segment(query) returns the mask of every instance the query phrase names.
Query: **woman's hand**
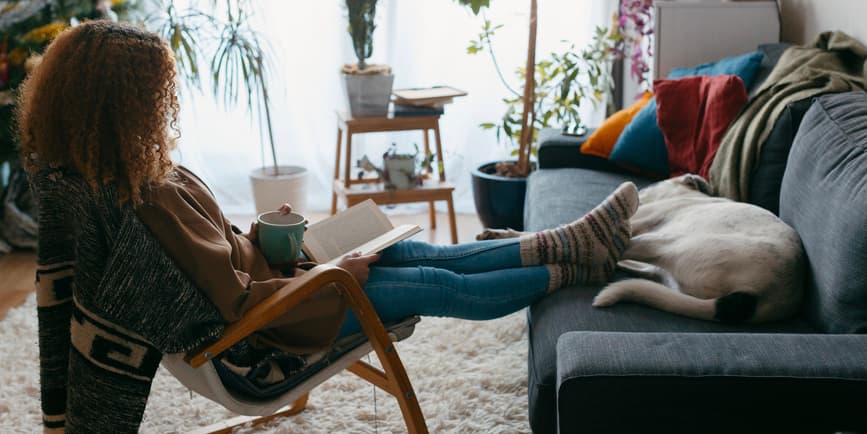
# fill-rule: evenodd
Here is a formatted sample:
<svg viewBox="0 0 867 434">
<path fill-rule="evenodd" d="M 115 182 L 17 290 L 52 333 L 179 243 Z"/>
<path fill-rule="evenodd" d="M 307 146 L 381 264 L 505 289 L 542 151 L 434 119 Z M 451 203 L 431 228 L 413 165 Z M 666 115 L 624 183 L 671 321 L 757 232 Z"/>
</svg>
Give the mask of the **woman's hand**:
<svg viewBox="0 0 867 434">
<path fill-rule="evenodd" d="M 256 222 L 252 222 L 248 233 L 240 234 L 249 240 L 253 244 L 258 247 L 258 225 Z"/>
<path fill-rule="evenodd" d="M 251 224 L 249 232 L 241 235 L 251 241 L 254 245 L 258 246 L 258 225 L 256 221 Z M 283 216 L 292 212 L 292 208 L 290 204 L 284 203 L 277 209 Z"/>
<path fill-rule="evenodd" d="M 359 253 L 354 253 L 343 256 L 334 264 L 350 272 L 362 287 L 366 282 L 369 275 L 369 265 L 375 262 L 380 258 L 381 254 L 366 255 L 362 255 Z"/>
</svg>

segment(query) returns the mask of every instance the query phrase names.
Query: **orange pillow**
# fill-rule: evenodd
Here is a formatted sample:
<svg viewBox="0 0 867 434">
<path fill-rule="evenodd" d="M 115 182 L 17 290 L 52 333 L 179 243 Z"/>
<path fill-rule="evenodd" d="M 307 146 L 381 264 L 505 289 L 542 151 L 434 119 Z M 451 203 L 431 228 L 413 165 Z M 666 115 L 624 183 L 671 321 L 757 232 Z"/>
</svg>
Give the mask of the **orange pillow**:
<svg viewBox="0 0 867 434">
<path fill-rule="evenodd" d="M 653 95 L 651 91 L 645 91 L 638 101 L 629 107 L 621 110 L 615 113 L 604 121 L 602 125 L 583 143 L 580 149 L 580 153 L 592 155 L 604 158 L 608 158 L 618 139 L 624 129 L 638 112 L 649 102 Z"/>
</svg>

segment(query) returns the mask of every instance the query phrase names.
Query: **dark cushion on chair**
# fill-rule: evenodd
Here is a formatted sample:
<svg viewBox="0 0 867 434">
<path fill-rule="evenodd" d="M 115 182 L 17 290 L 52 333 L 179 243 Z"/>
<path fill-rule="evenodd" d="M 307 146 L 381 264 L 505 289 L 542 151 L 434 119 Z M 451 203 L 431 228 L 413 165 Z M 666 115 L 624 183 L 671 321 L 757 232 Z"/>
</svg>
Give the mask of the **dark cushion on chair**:
<svg viewBox="0 0 867 434">
<path fill-rule="evenodd" d="M 235 395 L 249 401 L 268 402 L 286 393 L 310 379 L 328 366 L 337 362 L 352 351 L 368 342 L 366 335 L 359 333 L 338 339 L 331 348 L 320 357 L 299 355 L 284 353 L 274 350 L 265 350 L 250 348 L 244 340 L 218 356 L 214 361 L 214 366 L 225 388 Z M 417 315 L 396 322 L 384 325 L 386 330 L 394 341 L 400 341 L 409 337 L 414 332 L 415 326 L 420 320 Z M 284 378 L 270 384 L 265 378 Z M 270 373 L 274 369 L 281 369 L 281 373 Z M 250 370 L 244 375 L 240 372 Z"/>
<path fill-rule="evenodd" d="M 867 93 L 859 91 L 818 97 L 805 116 L 791 149 L 780 193 L 780 217 L 796 229 L 802 240 L 809 263 L 809 275 L 805 308 L 810 319 L 824 331 L 832 333 L 867 333 Z"/>
</svg>

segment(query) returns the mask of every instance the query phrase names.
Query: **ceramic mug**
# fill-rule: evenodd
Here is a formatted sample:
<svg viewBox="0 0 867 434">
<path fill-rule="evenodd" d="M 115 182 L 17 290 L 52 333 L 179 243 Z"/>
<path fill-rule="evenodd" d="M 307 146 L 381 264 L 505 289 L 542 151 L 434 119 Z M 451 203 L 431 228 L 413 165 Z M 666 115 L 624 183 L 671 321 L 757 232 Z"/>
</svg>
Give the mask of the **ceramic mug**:
<svg viewBox="0 0 867 434">
<path fill-rule="evenodd" d="M 271 211 L 260 214 L 257 218 L 259 247 L 270 265 L 294 263 L 300 255 L 304 232 L 307 221 L 305 217 L 294 212 L 283 215 L 278 211 Z"/>
</svg>

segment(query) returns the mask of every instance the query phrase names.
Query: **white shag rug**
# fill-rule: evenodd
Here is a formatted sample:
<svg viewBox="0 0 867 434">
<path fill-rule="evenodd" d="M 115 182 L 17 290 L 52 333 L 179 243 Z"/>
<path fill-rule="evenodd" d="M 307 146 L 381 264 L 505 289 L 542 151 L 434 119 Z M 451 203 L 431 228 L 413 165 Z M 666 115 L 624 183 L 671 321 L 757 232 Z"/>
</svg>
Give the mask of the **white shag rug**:
<svg viewBox="0 0 867 434">
<path fill-rule="evenodd" d="M 525 313 L 521 311 L 500 319 L 482 322 L 437 318 L 423 318 L 410 338 L 396 345 L 417 395 L 431 433 L 529 433 L 527 406 L 527 342 Z M 254 428 L 240 428 L 238 433 L 400 433 L 406 430 L 396 400 L 381 390 L 374 392 L 372 386 L 347 371 L 326 381 L 311 393 L 307 409 L 300 414 Z M 41 414 L 39 400 L 38 348 L 35 298 L 32 294 L 23 306 L 10 310 L 0 324 L 0 433 L 26 433 L 41 432 Z M 142 433 L 184 432 L 235 416 L 218 405 L 189 391 L 161 367 L 155 379 L 141 429 Z"/>
</svg>

